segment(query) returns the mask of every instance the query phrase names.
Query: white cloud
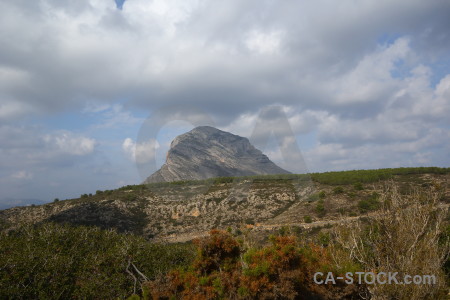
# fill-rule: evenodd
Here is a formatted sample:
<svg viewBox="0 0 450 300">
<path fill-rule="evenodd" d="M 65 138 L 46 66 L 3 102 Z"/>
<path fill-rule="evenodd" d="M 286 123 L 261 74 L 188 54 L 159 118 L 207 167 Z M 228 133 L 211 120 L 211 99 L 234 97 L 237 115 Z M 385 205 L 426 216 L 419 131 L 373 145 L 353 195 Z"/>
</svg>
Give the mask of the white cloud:
<svg viewBox="0 0 450 300">
<path fill-rule="evenodd" d="M 130 160 L 137 163 L 144 164 L 149 162 L 155 159 L 156 152 L 160 146 L 157 140 L 154 139 L 136 144 L 131 138 L 126 138 L 122 144 L 122 149 Z"/>
<path fill-rule="evenodd" d="M 22 170 L 23 171 L 18 171 L 12 174 L 11 177 L 15 179 L 19 179 L 22 180 L 27 179 L 31 179 L 33 178 L 33 174 L 30 172 Z"/>
<path fill-rule="evenodd" d="M 280 50 L 283 35 L 283 31 L 272 31 L 267 33 L 256 30 L 253 30 L 248 33 L 246 40 L 245 38 L 245 43 L 249 50 L 261 54 L 277 54 Z"/>
<path fill-rule="evenodd" d="M 95 147 L 95 139 L 75 135 L 69 132 L 59 132 L 54 134 L 44 136 L 44 141 L 48 144 L 49 148 L 55 147 L 56 151 L 60 151 L 67 154 L 81 156 L 89 154 L 93 152 Z"/>
<path fill-rule="evenodd" d="M 97 113 L 105 111 L 111 108 L 111 105 L 109 104 L 103 104 L 92 102 L 87 102 L 83 110 L 83 113 Z"/>
<path fill-rule="evenodd" d="M 33 1 L 0 1 L 0 141 L 0 163 L 3 179 L 20 169 L 36 175 L 49 170 L 68 172 L 82 163 L 91 164 L 95 155 L 110 158 L 109 171 L 125 152 L 132 160 L 140 157 L 147 162 L 159 145 L 152 140 L 136 148 L 135 141 L 124 138 L 138 133 L 133 132 L 142 120 L 133 115 L 133 111 L 152 112 L 165 105 L 201 108 L 223 129 L 247 137 L 252 135 L 258 111 L 268 105 L 281 104 L 296 137 L 304 133 L 317 138 L 308 154 L 310 170 L 361 168 L 423 163 L 448 165 L 448 129 L 450 110 L 450 77 L 448 67 L 450 43 L 448 37 L 450 2 L 438 0 L 340 1 L 338 5 L 330 5 L 329 0 L 307 1 L 267 1 L 155 0 L 127 0 L 122 11 L 116 9 L 113 1 L 92 0 L 70 1 L 37 0 Z M 79 119 L 55 124 L 67 112 Z M 283 132 L 270 117 L 265 126 Z M 93 125 L 85 127 L 85 118 L 95 118 Z M 59 131 L 69 125 L 72 131 Z M 81 177 L 75 169 L 72 178 Z M 91 136 L 102 129 L 102 136 Z M 122 151 L 118 151 L 117 143 L 122 144 Z M 116 145 L 113 151 L 106 145 Z"/>
<path fill-rule="evenodd" d="M 349 147 L 344 143 L 337 142 L 331 143 L 322 143 L 304 153 L 305 159 L 310 170 L 321 170 L 319 171 L 334 170 L 364 169 L 409 166 L 432 165 L 439 165 L 448 160 L 448 149 L 447 142 L 450 138 L 450 129 L 443 129 L 431 128 L 415 140 L 405 141 L 400 140 L 389 143 L 381 143 L 361 144 Z"/>
<path fill-rule="evenodd" d="M 15 118 L 22 117 L 32 111 L 32 109 L 28 104 L 12 101 L 3 100 L 0 104 L 0 122 L 5 121 L 11 121 L 15 119 Z"/>
<path fill-rule="evenodd" d="M 115 104 L 111 105 L 103 104 L 90 104 L 85 108 L 85 112 L 98 114 L 98 120 L 94 127 L 98 129 L 109 129 L 121 127 L 126 126 L 135 125 L 143 122 L 143 119 L 135 117 L 130 111 L 125 110 L 121 104 Z M 91 111 L 87 111 L 88 108 Z"/>
<path fill-rule="evenodd" d="M 367 55 L 359 61 L 355 67 L 346 73 L 334 78 L 329 83 L 325 83 L 325 88 L 329 88 L 328 92 L 338 104 L 345 104 L 372 101 L 380 101 L 382 97 L 386 97 L 395 90 L 398 81 L 394 79 L 391 74 L 395 67 L 395 63 L 400 60 L 405 59 L 410 51 L 409 40 L 405 38 L 398 38 L 392 45 L 378 49 L 374 52 Z"/>
</svg>

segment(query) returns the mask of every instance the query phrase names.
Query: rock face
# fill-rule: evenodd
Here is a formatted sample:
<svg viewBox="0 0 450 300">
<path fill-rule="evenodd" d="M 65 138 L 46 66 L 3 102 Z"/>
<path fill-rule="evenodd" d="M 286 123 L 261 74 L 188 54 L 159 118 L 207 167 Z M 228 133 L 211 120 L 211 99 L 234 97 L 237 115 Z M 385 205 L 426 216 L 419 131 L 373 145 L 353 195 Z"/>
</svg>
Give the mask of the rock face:
<svg viewBox="0 0 450 300">
<path fill-rule="evenodd" d="M 170 149 L 167 155 L 166 162 L 161 168 L 146 179 L 144 183 L 165 182 L 184 180 L 200 180 L 214 177 L 231 176 L 240 176 L 270 174 L 288 174 L 291 173 L 279 167 L 271 161 L 267 156 L 250 144 L 248 139 L 208 126 L 201 126 L 177 137 L 172 141 Z"/>
</svg>

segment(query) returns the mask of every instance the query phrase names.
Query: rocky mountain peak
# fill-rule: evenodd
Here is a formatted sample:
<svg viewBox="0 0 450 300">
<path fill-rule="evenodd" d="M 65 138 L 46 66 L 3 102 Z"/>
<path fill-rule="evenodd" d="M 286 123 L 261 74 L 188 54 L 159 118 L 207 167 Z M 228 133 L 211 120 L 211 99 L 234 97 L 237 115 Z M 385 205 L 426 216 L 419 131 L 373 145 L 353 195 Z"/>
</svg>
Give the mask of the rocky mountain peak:
<svg viewBox="0 0 450 300">
<path fill-rule="evenodd" d="M 201 126 L 195 128 L 188 132 L 178 136 L 172 141 L 171 146 L 168 152 L 166 162 L 161 168 L 146 179 L 144 183 L 177 181 L 180 180 L 200 180 L 214 177 L 231 176 L 240 176 L 270 174 L 286 174 L 291 173 L 275 165 L 269 158 L 251 144 L 248 139 L 243 137 L 226 132 L 210 126 Z"/>
</svg>

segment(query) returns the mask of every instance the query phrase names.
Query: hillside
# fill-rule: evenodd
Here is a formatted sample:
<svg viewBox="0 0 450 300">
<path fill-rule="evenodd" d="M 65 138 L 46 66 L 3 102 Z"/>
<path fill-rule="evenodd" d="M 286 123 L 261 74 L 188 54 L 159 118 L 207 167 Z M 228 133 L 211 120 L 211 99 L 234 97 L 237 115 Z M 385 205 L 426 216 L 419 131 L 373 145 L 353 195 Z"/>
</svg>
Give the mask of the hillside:
<svg viewBox="0 0 450 300">
<path fill-rule="evenodd" d="M 450 262 L 449 188 L 450 168 L 401 168 L 274 176 L 228 177 L 199 181 L 186 181 L 129 186 L 115 190 L 99 191 L 94 195 L 83 194 L 80 198 L 65 200 L 38 206 L 18 207 L 0 211 L 0 298 L 13 299 L 324 299 L 446 299 L 449 290 Z M 332 272 L 336 277 L 351 272 L 389 272 L 398 270 L 410 274 L 432 274 L 438 280 L 433 285 L 373 285 L 355 282 L 319 285 L 312 280 L 317 272 Z"/>
<path fill-rule="evenodd" d="M 389 169 L 318 173 L 303 175 L 275 175 L 244 177 L 228 177 L 199 181 L 186 181 L 126 186 L 116 190 L 99 191 L 94 195 L 83 194 L 80 198 L 54 202 L 39 206 L 17 207 L 0 211 L 0 225 L 5 230 L 11 230 L 25 224 L 40 224 L 48 221 L 78 225 L 91 225 L 106 229 L 113 228 L 121 232 L 131 232 L 143 236 L 148 239 L 172 241 L 185 241 L 205 234 L 212 228 L 233 228 L 237 230 L 250 227 L 254 232 L 276 230 L 286 225 L 308 228 L 334 223 L 340 220 L 351 220 L 361 215 L 365 215 L 377 209 L 380 204 L 378 199 L 386 184 L 392 181 L 400 187 L 400 191 L 405 193 L 413 188 L 423 189 L 431 185 L 438 185 L 445 192 L 440 200 L 443 204 L 450 203 L 450 191 L 449 186 L 450 168 L 401 168 Z"/>
</svg>

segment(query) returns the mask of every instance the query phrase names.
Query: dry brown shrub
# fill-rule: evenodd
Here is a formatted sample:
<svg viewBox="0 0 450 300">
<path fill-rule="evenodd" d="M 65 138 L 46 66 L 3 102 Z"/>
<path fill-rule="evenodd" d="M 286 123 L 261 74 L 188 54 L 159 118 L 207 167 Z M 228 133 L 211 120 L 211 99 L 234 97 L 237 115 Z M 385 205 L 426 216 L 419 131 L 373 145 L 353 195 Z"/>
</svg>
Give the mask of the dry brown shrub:
<svg viewBox="0 0 450 300">
<path fill-rule="evenodd" d="M 403 196 L 395 185 L 391 183 L 386 188 L 380 199 L 383 204 L 381 209 L 373 214 L 366 222 L 358 221 L 354 223 L 340 226 L 334 231 L 335 242 L 332 247 L 335 261 L 338 265 L 349 258 L 358 262 L 364 267 L 365 271 L 378 273 L 399 272 L 397 277 L 400 282 L 404 275 L 435 275 L 437 284 L 408 284 L 375 284 L 368 287 L 372 299 L 446 299 L 447 289 L 446 279 L 442 268 L 449 254 L 449 245 L 448 240 L 442 241 L 441 235 L 447 210 L 447 206 L 439 202 L 442 192 L 436 185 L 425 191 L 414 190 Z"/>
</svg>

